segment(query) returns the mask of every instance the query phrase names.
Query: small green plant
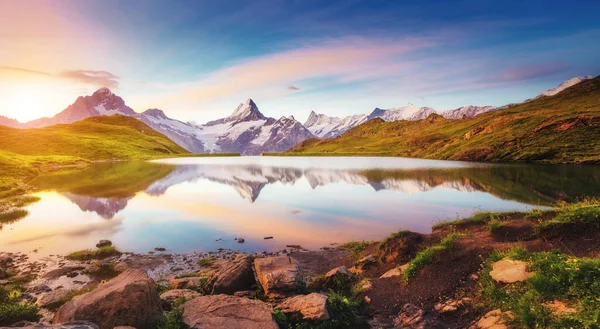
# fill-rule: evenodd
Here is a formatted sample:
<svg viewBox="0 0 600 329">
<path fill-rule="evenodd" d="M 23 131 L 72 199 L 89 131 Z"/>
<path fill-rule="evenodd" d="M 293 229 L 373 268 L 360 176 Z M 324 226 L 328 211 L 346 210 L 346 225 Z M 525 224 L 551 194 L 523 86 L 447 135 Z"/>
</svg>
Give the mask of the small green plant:
<svg viewBox="0 0 600 329">
<path fill-rule="evenodd" d="M 96 265 L 98 266 L 93 267 L 90 269 L 86 270 L 86 274 L 90 276 L 99 280 L 107 280 L 111 279 L 115 277 L 120 273 L 114 269 L 114 264 L 110 264 L 100 263 Z"/>
<path fill-rule="evenodd" d="M 458 227 L 472 225 L 479 225 L 487 223 L 493 219 L 505 218 L 520 214 L 517 212 L 479 212 L 470 217 L 456 220 L 454 221 L 444 221 L 433 225 L 432 229 L 440 229 L 450 227 Z"/>
<path fill-rule="evenodd" d="M 41 317 L 39 313 L 39 309 L 34 305 L 28 302 L 22 303 L 18 301 L 18 297 L 19 293 L 14 291 L 10 291 L 6 288 L 0 285 L 0 326 L 8 326 L 20 321 L 38 321 Z"/>
<path fill-rule="evenodd" d="M 348 242 L 343 244 L 339 246 L 339 249 L 352 251 L 354 255 L 358 255 L 359 254 L 363 251 L 369 246 L 370 242 L 362 241 L 351 241 L 353 242 Z"/>
<path fill-rule="evenodd" d="M 212 266 L 216 261 L 216 258 L 214 257 L 208 257 L 210 258 L 205 258 L 199 261 L 198 264 L 203 267 L 208 267 Z"/>
<path fill-rule="evenodd" d="M 156 329 L 184 329 L 188 328 L 183 319 L 183 310 L 181 306 L 188 300 L 183 297 L 177 300 L 173 305 L 172 309 L 168 312 L 161 318 L 157 322 Z"/>
<path fill-rule="evenodd" d="M 194 277 L 198 277 L 202 276 L 198 273 L 194 272 L 190 272 L 188 273 L 184 273 L 176 276 L 177 279 L 188 278 Z"/>
<path fill-rule="evenodd" d="M 550 236 L 559 235 L 563 233 L 575 233 L 571 231 L 584 232 L 590 230 L 594 231 L 600 229 L 600 202 L 595 199 L 585 199 L 587 200 L 572 204 L 566 204 L 559 205 L 556 216 L 550 220 L 542 221 L 536 225 L 536 230 L 539 234 Z"/>
<path fill-rule="evenodd" d="M 453 244 L 456 239 L 467 236 L 465 234 L 457 233 L 453 233 L 448 235 L 441 240 L 440 244 L 429 247 L 417 253 L 417 254 L 408 264 L 408 268 L 403 272 L 403 276 L 406 281 L 410 280 L 417 272 L 421 268 L 431 263 L 441 254 L 450 248 Z"/>
<path fill-rule="evenodd" d="M 113 246 L 105 246 L 107 247 L 102 247 L 95 250 L 88 249 L 75 252 L 70 254 L 66 256 L 67 259 L 72 260 L 86 261 L 87 260 L 99 260 L 115 256 L 120 256 L 122 253 Z"/>
<path fill-rule="evenodd" d="M 384 246 L 390 242 L 403 237 L 407 236 L 413 232 L 407 230 L 403 230 L 394 233 L 390 235 L 380 242 L 378 246 L 378 249 L 382 249 Z"/>
<path fill-rule="evenodd" d="M 489 231 L 492 233 L 496 232 L 504 225 L 503 222 L 500 221 L 494 218 L 493 218 L 489 221 L 488 226 L 489 224 Z"/>
</svg>

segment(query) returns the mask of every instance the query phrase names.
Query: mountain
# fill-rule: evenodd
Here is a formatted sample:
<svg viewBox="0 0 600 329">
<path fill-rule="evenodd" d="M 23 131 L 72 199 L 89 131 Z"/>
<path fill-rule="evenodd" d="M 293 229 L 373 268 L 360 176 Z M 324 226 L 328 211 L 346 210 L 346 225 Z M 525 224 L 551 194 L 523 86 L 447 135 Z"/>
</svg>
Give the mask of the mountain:
<svg viewBox="0 0 600 329">
<path fill-rule="evenodd" d="M 588 80 L 593 78 L 593 76 L 589 75 L 585 76 L 581 76 L 572 78 L 568 80 L 562 82 L 558 87 L 550 89 L 544 92 L 537 96 L 538 97 L 549 96 L 553 96 L 568 88 L 573 86 L 583 81 Z"/>
<path fill-rule="evenodd" d="M 377 108 L 371 112 L 368 116 L 368 120 L 376 118 L 380 118 L 383 120 L 388 122 L 400 120 L 420 120 L 425 118 L 429 116 L 430 114 L 435 113 L 434 109 L 427 107 L 418 107 L 410 103 L 406 106 L 400 107 L 384 110 Z"/>
<path fill-rule="evenodd" d="M 459 121 L 447 119 L 434 113 L 424 120 L 386 122 L 380 119 L 371 120 L 347 132 L 338 138 L 322 140 L 307 140 L 288 152 L 292 154 L 377 154 L 438 159 L 446 159 L 472 161 L 514 161 L 568 163 L 600 163 L 600 76 L 580 82 L 552 96 L 541 97 L 531 101 L 507 107 L 502 110 L 489 112 Z"/>
<path fill-rule="evenodd" d="M 440 113 L 444 118 L 449 119 L 454 119 L 456 120 L 466 118 L 471 118 L 480 114 L 492 111 L 498 109 L 498 108 L 491 106 L 473 106 L 465 106 L 452 110 L 448 110 Z"/>
<path fill-rule="evenodd" d="M 345 118 L 332 117 L 322 114 L 318 114 L 312 111 L 304 125 L 311 133 L 320 138 L 331 138 L 342 134 L 348 130 L 365 122 L 368 120 L 367 115 L 354 115 L 343 117 Z"/>
<path fill-rule="evenodd" d="M 244 155 L 255 155 L 265 152 L 278 152 L 286 150 L 307 139 L 316 137 L 292 116 L 276 119 L 264 116 L 252 100 L 248 99 L 247 101 L 239 105 L 230 116 L 201 125 L 196 125 L 194 135 L 203 142 L 205 152 L 215 153 L 224 152 L 235 152 Z"/>
<path fill-rule="evenodd" d="M 72 123 L 92 117 L 120 115 L 138 119 L 155 130 L 160 132 L 179 145 L 189 151 L 195 153 L 214 153 L 233 152 L 248 155 L 255 155 L 265 152 L 278 152 L 286 150 L 305 140 L 316 137 L 300 123 L 292 117 L 268 118 L 261 113 L 255 103 L 250 99 L 238 106 L 230 116 L 201 125 L 192 124 L 170 118 L 161 109 L 149 109 L 139 114 L 126 105 L 123 99 L 106 88 L 101 88 L 89 96 L 82 96 L 64 110 L 50 118 L 42 118 L 21 124 L 11 119 L 0 117 L 0 125 L 4 125 L 17 128 L 35 128 Z"/>
</svg>

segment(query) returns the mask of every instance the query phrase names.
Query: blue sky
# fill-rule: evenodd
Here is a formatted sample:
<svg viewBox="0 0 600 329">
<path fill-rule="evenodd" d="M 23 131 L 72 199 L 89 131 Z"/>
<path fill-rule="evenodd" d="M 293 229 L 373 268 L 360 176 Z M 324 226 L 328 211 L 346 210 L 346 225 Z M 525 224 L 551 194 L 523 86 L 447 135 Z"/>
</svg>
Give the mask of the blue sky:
<svg viewBox="0 0 600 329">
<path fill-rule="evenodd" d="M 600 74 L 600 1 L 379 1 L 289 1 L 277 0 L 255 1 L 115 1 L 17 1 L 0 0 L 3 10 L 0 16 L 0 41 L 5 49 L 0 55 L 0 96 L 16 106 L 0 109 L 0 114 L 24 120 L 41 115 L 52 115 L 73 102 L 78 95 L 89 94 L 102 85 L 107 85 L 137 111 L 157 106 L 173 117 L 201 122 L 227 115 L 241 102 L 251 96 L 266 115 L 277 117 L 292 114 L 303 121 L 312 110 L 338 116 L 369 112 L 375 107 L 388 108 L 412 103 L 442 110 L 467 105 L 502 105 L 527 99 L 574 76 Z"/>
</svg>

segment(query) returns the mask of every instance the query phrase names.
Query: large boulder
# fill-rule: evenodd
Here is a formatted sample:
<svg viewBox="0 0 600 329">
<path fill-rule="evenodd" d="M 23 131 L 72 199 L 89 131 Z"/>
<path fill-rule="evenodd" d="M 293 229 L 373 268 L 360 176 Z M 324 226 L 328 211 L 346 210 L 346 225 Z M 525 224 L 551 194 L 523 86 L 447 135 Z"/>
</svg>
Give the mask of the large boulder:
<svg viewBox="0 0 600 329">
<path fill-rule="evenodd" d="M 267 304 L 261 301 L 221 294 L 194 298 L 194 299 L 183 304 L 183 322 L 192 329 L 203 329 L 207 328 L 216 329 L 245 328 L 243 329 L 278 329 L 278 325 L 274 320 L 272 314 L 272 308 Z"/>
<path fill-rule="evenodd" d="M 155 283 L 146 274 L 143 270 L 126 270 L 115 278 L 98 286 L 95 290 L 77 297 L 60 307 L 53 319 L 53 323 L 58 324 L 76 320 L 83 320 L 95 323 L 102 329 L 111 329 L 116 326 L 123 326 L 144 327 L 156 320 L 161 314 L 160 300 Z"/>
<path fill-rule="evenodd" d="M 279 256 L 277 257 L 271 257 L 255 259 L 254 264 L 257 277 L 267 297 L 272 298 L 276 298 L 285 297 L 299 290 L 304 288 L 305 284 L 303 275 L 303 271 L 300 265 L 294 258 L 287 256 Z"/>
<path fill-rule="evenodd" d="M 218 271 L 215 272 L 209 279 L 206 285 L 206 291 L 211 294 L 233 294 L 238 291 L 250 290 L 256 283 L 252 267 L 252 258 L 244 255 L 238 255 L 235 259 L 222 264 Z"/>
<path fill-rule="evenodd" d="M 321 321 L 329 319 L 329 314 L 327 308 L 327 296 L 320 293 L 312 293 L 308 295 L 300 295 L 288 298 L 277 305 L 277 308 L 287 316 L 295 321 L 301 321 L 305 320 L 316 321 Z"/>
<path fill-rule="evenodd" d="M 201 294 L 195 291 L 187 289 L 176 289 L 167 291 L 160 295 L 160 298 L 162 303 L 162 307 L 167 310 L 170 310 L 175 302 L 180 299 L 190 300 L 197 297 L 201 297 Z"/>
</svg>

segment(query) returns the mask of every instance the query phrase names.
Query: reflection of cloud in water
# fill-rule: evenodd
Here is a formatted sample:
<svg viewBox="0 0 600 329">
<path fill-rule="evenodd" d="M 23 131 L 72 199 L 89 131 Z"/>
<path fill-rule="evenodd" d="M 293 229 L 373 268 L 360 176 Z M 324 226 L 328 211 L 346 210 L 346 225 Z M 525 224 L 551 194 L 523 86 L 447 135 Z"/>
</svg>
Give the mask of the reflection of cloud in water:
<svg viewBox="0 0 600 329">
<path fill-rule="evenodd" d="M 120 217 L 109 221 L 103 221 L 84 225 L 86 226 L 81 226 L 68 230 L 69 229 L 57 232 L 32 236 L 24 239 L 9 241 L 6 245 L 11 245 L 23 243 L 27 243 L 62 236 L 66 238 L 79 238 L 94 234 L 95 233 L 101 233 L 108 236 L 112 235 L 122 229 L 124 218 Z"/>
</svg>

